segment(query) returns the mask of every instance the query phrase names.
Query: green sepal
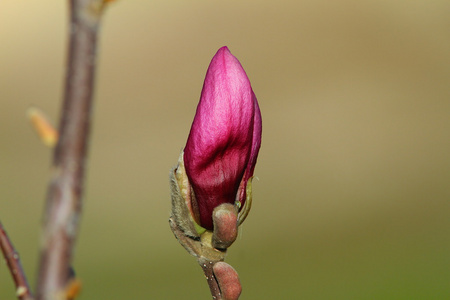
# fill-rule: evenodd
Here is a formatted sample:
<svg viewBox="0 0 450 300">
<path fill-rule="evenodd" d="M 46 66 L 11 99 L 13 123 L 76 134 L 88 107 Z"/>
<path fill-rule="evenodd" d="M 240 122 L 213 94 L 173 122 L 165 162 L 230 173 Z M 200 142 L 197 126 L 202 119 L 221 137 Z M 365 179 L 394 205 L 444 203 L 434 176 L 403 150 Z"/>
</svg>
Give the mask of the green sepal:
<svg viewBox="0 0 450 300">
<path fill-rule="evenodd" d="M 243 206 L 238 215 L 238 226 L 242 224 L 248 215 L 250 211 L 252 203 L 252 181 L 253 177 L 250 177 L 247 183 L 246 190 L 246 200 Z"/>
</svg>

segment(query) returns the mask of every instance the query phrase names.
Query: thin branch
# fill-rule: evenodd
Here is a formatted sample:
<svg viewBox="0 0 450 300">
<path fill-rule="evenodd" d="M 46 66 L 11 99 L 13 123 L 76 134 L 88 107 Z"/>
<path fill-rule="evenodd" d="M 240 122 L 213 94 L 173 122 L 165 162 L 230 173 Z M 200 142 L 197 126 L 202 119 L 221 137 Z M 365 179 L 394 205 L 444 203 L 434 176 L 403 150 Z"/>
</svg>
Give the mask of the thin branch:
<svg viewBox="0 0 450 300">
<path fill-rule="evenodd" d="M 211 261 L 204 258 L 202 258 L 198 260 L 198 261 L 203 271 L 209 287 L 212 297 L 212 299 L 218 300 L 222 300 L 222 297 L 220 288 L 216 278 L 213 271 L 213 267 L 216 262 Z"/>
<path fill-rule="evenodd" d="M 70 269 L 74 245 L 78 231 L 79 220 L 81 215 L 83 183 L 89 133 L 95 69 L 97 37 L 103 4 L 102 0 L 70 0 L 70 32 L 66 79 L 63 104 L 59 129 L 59 140 L 54 152 L 52 174 L 48 189 L 43 224 L 43 235 L 37 286 L 37 299 L 53 299 L 60 298 L 70 279 Z"/>
<path fill-rule="evenodd" d="M 20 300 L 32 300 L 33 298 L 29 285 L 20 261 L 18 252 L 16 251 L 5 230 L 1 222 L 0 223 L 0 247 L 15 284 L 17 298 Z"/>
</svg>

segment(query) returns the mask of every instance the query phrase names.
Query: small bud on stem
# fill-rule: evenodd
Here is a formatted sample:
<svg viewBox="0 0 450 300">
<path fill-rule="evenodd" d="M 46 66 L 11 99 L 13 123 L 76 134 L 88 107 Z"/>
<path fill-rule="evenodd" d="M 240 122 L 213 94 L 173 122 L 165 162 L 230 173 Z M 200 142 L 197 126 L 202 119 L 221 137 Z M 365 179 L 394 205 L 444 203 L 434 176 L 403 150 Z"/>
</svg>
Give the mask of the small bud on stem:
<svg viewBox="0 0 450 300">
<path fill-rule="evenodd" d="M 214 209 L 213 214 L 213 220 L 214 228 L 212 240 L 212 246 L 217 249 L 227 249 L 236 240 L 238 232 L 237 210 L 235 206 L 231 204 L 227 203 L 223 203 Z"/>
</svg>

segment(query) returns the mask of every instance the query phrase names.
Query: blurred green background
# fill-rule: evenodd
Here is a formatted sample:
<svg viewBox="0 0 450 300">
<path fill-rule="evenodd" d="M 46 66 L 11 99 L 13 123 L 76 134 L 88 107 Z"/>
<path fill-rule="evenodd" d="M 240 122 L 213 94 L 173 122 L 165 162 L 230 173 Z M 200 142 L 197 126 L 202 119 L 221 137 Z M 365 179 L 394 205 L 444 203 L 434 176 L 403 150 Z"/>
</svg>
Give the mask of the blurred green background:
<svg viewBox="0 0 450 300">
<path fill-rule="evenodd" d="M 219 47 L 227 45 L 245 68 L 258 98 L 263 116 L 263 143 L 255 172 L 253 208 L 227 258 L 239 273 L 243 287 L 242 299 L 450 299 L 450 1 L 432 1 L 130 1 L 122 0 L 112 4 L 107 11 L 103 22 L 99 53 L 94 121 L 91 139 L 83 218 L 73 266 L 83 283 L 82 299 L 209 299 L 209 291 L 201 270 L 174 238 L 168 226 L 170 210 L 168 175 L 186 141 L 209 62 Z M 27 122 L 24 111 L 33 104 L 40 107 L 57 123 L 62 92 L 67 34 L 67 1 L 25 1 L 7 0 L 0 2 L 0 217 L 20 254 L 31 283 L 35 282 L 41 217 L 49 173 L 51 151 L 40 143 Z M 6 268 L 3 264 L 0 268 L 0 299 L 14 299 L 14 287 Z"/>
</svg>

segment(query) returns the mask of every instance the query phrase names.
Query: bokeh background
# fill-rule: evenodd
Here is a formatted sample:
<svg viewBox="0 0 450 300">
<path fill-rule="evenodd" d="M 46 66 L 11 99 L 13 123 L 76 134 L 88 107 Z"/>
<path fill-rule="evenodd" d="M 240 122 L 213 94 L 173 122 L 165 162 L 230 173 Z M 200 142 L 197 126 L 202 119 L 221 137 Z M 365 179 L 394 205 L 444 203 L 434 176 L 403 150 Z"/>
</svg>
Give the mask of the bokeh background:
<svg viewBox="0 0 450 300">
<path fill-rule="evenodd" d="M 121 1 L 113 3 L 105 14 L 100 43 L 95 104 L 83 216 L 74 265 L 78 276 L 83 282 L 82 299 L 209 299 L 209 291 L 201 270 L 174 238 L 168 226 L 170 210 L 168 175 L 186 141 L 208 64 L 218 48 L 226 44 L 245 68 L 258 98 L 263 116 L 263 142 L 255 175 L 253 208 L 227 258 L 239 273 L 243 287 L 242 299 L 450 299 L 450 2 L 446 0 L 392 1 L 198 1 Z M 35 281 L 41 216 L 49 173 L 51 151 L 40 143 L 26 120 L 25 112 L 32 104 L 41 108 L 57 123 L 62 92 L 67 34 L 67 1 L 25 1 L 7 0 L 0 3 L 0 217 L 21 255 L 22 261 L 33 285 Z M 0 299 L 14 299 L 14 287 L 6 268 L 3 264 L 0 268 Z"/>
</svg>

